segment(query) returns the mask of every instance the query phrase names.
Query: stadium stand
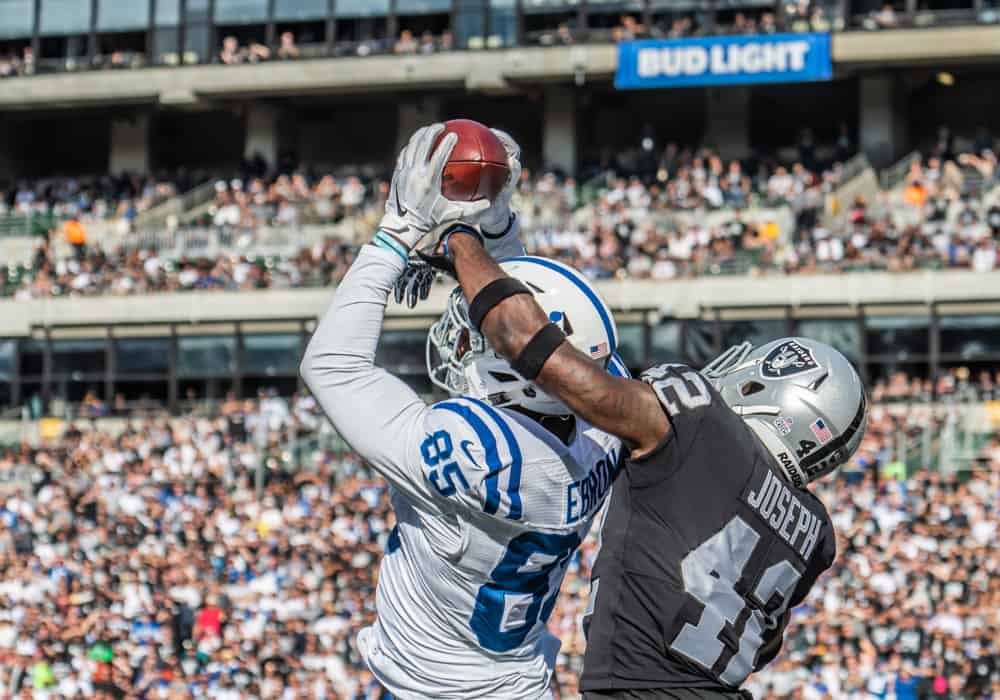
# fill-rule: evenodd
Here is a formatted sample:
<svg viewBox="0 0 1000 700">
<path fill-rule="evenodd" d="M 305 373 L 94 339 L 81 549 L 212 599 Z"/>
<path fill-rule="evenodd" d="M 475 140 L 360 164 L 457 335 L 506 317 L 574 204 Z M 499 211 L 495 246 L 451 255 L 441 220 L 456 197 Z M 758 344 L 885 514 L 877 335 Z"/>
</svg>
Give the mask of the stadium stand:
<svg viewBox="0 0 1000 700">
<path fill-rule="evenodd" d="M 878 192 L 872 203 L 860 196 L 850 203 L 836 201 L 844 166 L 837 163 L 822 171 L 807 170 L 802 160 L 815 160 L 810 154 L 787 167 L 762 158 L 749 167 L 739 160 L 724 161 L 709 149 L 687 150 L 670 143 L 657 158 L 620 152 L 612 169 L 580 185 L 574 178 L 526 172 L 517 200 L 529 251 L 563 260 L 596 279 L 620 276 L 663 280 L 709 274 L 759 274 L 955 268 L 984 272 L 996 269 L 1000 231 L 1000 202 L 995 193 L 995 159 L 991 150 L 911 159 L 899 186 Z M 214 198 L 184 216 L 192 223 L 181 229 L 217 233 L 227 243 L 215 259 L 193 251 L 169 257 L 173 236 L 129 230 L 130 221 L 159 198 L 168 198 L 177 187 L 167 181 L 139 180 L 23 184 L 8 197 L 13 215 L 73 216 L 85 223 L 115 216 L 127 226 L 114 249 L 79 244 L 59 257 L 60 225 L 50 229 L 51 244 L 35 249 L 31 262 L 0 269 L 0 293 L 24 299 L 59 295 L 314 286 L 334 283 L 345 270 L 357 240 L 371 230 L 388 188 L 385 180 L 327 174 L 315 177 L 296 172 L 271 176 L 240 176 L 214 181 Z M 264 226 L 287 231 L 290 242 L 302 226 L 341 224 L 356 232 L 347 242 L 320 238 L 312 245 L 269 255 L 256 254 L 256 232 Z"/>
<path fill-rule="evenodd" d="M 352 630 L 371 619 L 377 560 L 393 523 L 386 489 L 321 423 L 314 402 L 302 394 L 287 401 L 264 390 L 256 401 L 230 398 L 215 406 L 193 403 L 184 419 L 153 412 L 106 410 L 112 417 L 79 420 L 58 437 L 39 445 L 19 444 L 0 451 L 0 563 L 6 574 L 0 584 L 0 697 L 243 697 L 371 700 L 381 696 L 353 647 Z M 820 489 L 840 532 L 838 564 L 794 616 L 782 659 L 751 682 L 755 698 L 989 698 L 998 692 L 1000 564 L 995 547 L 1000 470 L 1000 439 L 985 437 L 971 462 L 936 461 L 925 470 L 919 457 L 900 463 L 897 437 L 921 425 L 941 427 L 949 410 L 916 404 L 876 406 L 862 451 L 844 475 Z M 559 699 L 574 698 L 584 643 L 580 623 L 598 542 L 591 537 L 572 560 L 550 628 L 563 639 L 558 676 Z"/>
<path fill-rule="evenodd" d="M 373 615 L 377 565 L 394 521 L 386 488 L 322 419 L 298 376 L 298 359 L 330 295 L 380 216 L 395 152 L 417 125 L 465 115 L 511 131 L 523 145 L 526 169 L 515 201 L 530 251 L 567 262 L 594 278 L 618 319 L 622 356 L 633 369 L 668 360 L 700 366 L 731 343 L 800 333 L 830 343 L 856 363 L 874 406 L 863 448 L 842 473 L 816 490 L 832 512 L 839 538 L 837 563 L 793 616 L 782 655 L 748 685 L 757 700 L 995 700 L 1000 697 L 1000 269 L 1000 173 L 997 169 L 999 16 L 993 0 L 736 0 L 698 4 L 645 0 L 0 0 L 0 699 L 167 698 L 381 700 L 382 694 L 357 653 L 353 636 Z M 632 40 L 773 41 L 787 33 L 827 43 L 826 73 L 795 83 L 696 81 L 660 89 L 624 90 L 615 77 Z M 598 543 L 592 534 L 573 558 L 549 626 L 563 641 L 556 681 L 557 700 L 575 700 L 585 642 L 580 624 Z M 443 309 L 447 286 L 413 312 L 391 304 L 377 362 L 429 394 L 422 359 L 427 326 Z"/>
</svg>

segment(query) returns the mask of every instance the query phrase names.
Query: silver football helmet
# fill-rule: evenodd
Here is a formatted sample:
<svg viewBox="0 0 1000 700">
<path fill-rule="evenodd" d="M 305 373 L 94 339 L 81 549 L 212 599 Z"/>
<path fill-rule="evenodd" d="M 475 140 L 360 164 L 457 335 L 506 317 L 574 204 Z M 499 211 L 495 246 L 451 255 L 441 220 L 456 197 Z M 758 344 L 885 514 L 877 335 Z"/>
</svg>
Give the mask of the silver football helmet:
<svg viewBox="0 0 1000 700">
<path fill-rule="evenodd" d="M 849 460 L 860 444 L 867 424 L 867 406 L 864 388 L 857 372 L 844 355 L 829 345 L 805 338 L 781 338 L 756 348 L 747 343 L 732 347 L 706 366 L 701 373 L 714 384 L 727 404 L 742 417 L 763 442 L 792 483 L 799 488 L 829 473 Z"/>
</svg>

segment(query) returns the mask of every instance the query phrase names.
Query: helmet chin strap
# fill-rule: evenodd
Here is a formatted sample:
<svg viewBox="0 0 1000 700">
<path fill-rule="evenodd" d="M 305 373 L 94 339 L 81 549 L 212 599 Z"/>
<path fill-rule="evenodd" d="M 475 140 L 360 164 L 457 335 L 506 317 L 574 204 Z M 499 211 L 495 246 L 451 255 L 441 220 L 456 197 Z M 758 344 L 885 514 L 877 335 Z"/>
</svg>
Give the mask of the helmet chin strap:
<svg viewBox="0 0 1000 700">
<path fill-rule="evenodd" d="M 546 414 L 537 412 L 518 405 L 511 405 L 509 408 L 533 420 L 555 436 L 564 444 L 569 444 L 576 427 L 575 416 L 571 414 Z"/>
<path fill-rule="evenodd" d="M 780 440 L 772 427 L 765 420 L 747 420 L 747 425 L 758 437 L 775 459 L 781 471 L 790 483 L 800 488 L 804 487 L 809 481 L 800 466 L 798 459 L 793 450 L 786 445 Z"/>
</svg>

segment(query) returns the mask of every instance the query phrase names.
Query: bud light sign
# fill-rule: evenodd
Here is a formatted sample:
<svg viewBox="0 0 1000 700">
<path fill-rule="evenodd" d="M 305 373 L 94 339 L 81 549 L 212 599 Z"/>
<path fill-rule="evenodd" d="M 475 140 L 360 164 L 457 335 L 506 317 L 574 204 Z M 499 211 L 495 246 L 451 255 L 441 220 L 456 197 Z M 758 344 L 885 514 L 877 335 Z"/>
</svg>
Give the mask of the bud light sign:
<svg viewBox="0 0 1000 700">
<path fill-rule="evenodd" d="M 829 34 L 812 33 L 719 37 L 673 40 L 643 40 L 620 43 L 615 86 L 624 89 L 709 85 L 794 82 L 828 80 L 833 76 Z"/>
</svg>

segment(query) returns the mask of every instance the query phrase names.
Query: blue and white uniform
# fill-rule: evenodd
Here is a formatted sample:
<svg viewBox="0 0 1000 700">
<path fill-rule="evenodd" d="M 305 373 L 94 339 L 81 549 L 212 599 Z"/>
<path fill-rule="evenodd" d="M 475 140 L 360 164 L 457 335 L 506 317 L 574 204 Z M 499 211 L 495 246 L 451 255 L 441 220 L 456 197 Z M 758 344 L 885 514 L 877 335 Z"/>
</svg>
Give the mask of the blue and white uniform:
<svg viewBox="0 0 1000 700">
<path fill-rule="evenodd" d="M 302 376 L 339 433 L 392 484 L 397 525 L 389 538 L 378 581 L 376 623 L 360 631 L 357 644 L 373 673 L 390 693 L 401 700 L 432 698 L 526 700 L 550 697 L 549 686 L 560 642 L 545 630 L 567 565 L 611 488 L 621 453 L 619 440 L 579 420 L 570 444 L 566 446 L 536 422 L 512 410 L 498 409 L 476 399 L 458 397 L 427 406 L 405 383 L 373 364 L 387 298 L 404 264 L 394 252 L 366 245 L 336 292 L 333 303 L 316 330 L 302 363 Z M 618 358 L 612 358 L 611 372 L 625 372 Z"/>
</svg>

